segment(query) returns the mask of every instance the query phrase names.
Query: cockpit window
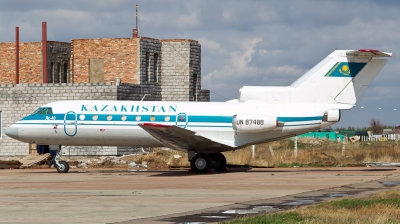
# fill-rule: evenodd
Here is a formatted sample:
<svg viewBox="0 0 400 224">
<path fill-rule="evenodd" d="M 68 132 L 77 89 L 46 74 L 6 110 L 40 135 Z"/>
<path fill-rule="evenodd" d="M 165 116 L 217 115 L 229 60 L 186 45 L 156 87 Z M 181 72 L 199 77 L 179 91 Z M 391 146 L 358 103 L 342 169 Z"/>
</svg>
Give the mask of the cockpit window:
<svg viewBox="0 0 400 224">
<path fill-rule="evenodd" d="M 33 114 L 44 115 L 48 115 L 53 114 L 52 109 L 53 108 L 40 108 L 36 110 Z"/>
<path fill-rule="evenodd" d="M 49 114 L 53 114 L 52 109 L 53 108 L 47 108 L 47 112 L 48 116 Z"/>
</svg>

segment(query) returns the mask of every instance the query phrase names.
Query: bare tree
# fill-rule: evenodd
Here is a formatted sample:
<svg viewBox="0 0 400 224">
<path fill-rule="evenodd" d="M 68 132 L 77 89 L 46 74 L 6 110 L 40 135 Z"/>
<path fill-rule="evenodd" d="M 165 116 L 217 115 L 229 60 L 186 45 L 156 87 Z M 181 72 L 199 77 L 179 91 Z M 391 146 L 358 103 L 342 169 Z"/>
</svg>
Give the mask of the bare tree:
<svg viewBox="0 0 400 224">
<path fill-rule="evenodd" d="M 370 126 L 372 130 L 373 133 L 376 134 L 382 134 L 383 132 L 383 126 L 378 119 L 372 118 L 370 121 Z"/>
</svg>

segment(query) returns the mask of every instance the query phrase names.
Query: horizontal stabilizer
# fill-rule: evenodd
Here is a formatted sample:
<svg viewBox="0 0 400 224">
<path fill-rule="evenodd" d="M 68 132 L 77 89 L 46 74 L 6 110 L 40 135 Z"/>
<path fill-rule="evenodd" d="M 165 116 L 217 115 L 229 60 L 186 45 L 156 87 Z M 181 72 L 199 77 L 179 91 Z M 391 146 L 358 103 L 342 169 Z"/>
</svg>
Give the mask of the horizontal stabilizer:
<svg viewBox="0 0 400 224">
<path fill-rule="evenodd" d="M 359 49 L 361 50 L 349 51 L 345 54 L 348 56 L 365 57 L 392 57 L 392 53 L 382 52 L 378 50 L 368 49 Z"/>
</svg>

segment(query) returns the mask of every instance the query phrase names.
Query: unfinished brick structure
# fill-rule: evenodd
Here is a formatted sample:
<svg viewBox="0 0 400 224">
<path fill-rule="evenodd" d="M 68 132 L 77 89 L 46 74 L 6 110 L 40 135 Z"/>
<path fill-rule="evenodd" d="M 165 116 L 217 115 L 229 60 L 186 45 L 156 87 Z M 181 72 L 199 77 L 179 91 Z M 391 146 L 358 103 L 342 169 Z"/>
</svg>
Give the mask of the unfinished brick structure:
<svg viewBox="0 0 400 224">
<path fill-rule="evenodd" d="M 144 37 L 136 37 L 134 38 L 115 38 L 73 39 L 70 43 L 51 41 L 47 41 L 47 82 L 56 84 L 43 83 L 42 60 L 42 43 L 20 43 L 20 67 L 19 84 L 15 85 L 15 43 L 0 43 L 0 122 L 2 119 L 0 135 L 0 156 L 23 156 L 29 153 L 28 144 L 16 141 L 3 134 L 6 128 L 41 105 L 58 100 L 92 99 L 127 100 L 143 100 L 194 101 L 209 101 L 209 90 L 201 90 L 201 46 L 196 40 L 178 39 L 162 40 Z M 107 147 L 67 147 L 71 155 L 118 155 L 131 152 L 129 148 Z"/>
<path fill-rule="evenodd" d="M 42 42 L 24 42 L 19 44 L 19 55 L 20 61 L 19 72 L 20 70 L 19 79 L 19 83 L 43 83 L 42 66 Z M 70 45 L 69 43 L 53 41 L 47 41 L 47 76 L 48 83 L 66 83 L 68 80 L 68 76 L 70 53 Z M 0 43 L 0 84 L 16 84 L 15 71 L 15 43 L 6 42 L 8 43 Z"/>
</svg>

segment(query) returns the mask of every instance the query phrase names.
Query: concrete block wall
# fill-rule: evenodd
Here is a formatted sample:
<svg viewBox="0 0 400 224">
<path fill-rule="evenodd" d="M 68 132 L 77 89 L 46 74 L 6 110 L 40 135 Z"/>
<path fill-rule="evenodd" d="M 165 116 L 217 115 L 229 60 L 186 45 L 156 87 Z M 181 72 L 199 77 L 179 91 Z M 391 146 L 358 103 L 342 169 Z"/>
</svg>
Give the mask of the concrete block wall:
<svg viewBox="0 0 400 224">
<path fill-rule="evenodd" d="M 209 91 L 201 90 L 201 46 L 197 41 L 185 39 L 170 39 L 166 40 L 162 40 L 162 54 L 163 54 L 161 66 L 162 70 L 161 75 L 161 79 L 162 101 L 170 101 L 174 100 L 179 101 L 201 101 L 206 102 L 210 100 L 209 95 Z M 197 81 L 195 87 L 193 79 L 194 75 L 197 75 Z M 194 87 L 196 90 L 195 94 L 193 93 Z"/>
<path fill-rule="evenodd" d="M 139 56 L 140 60 L 140 70 L 141 78 L 140 83 L 144 84 L 151 83 L 160 83 L 161 81 L 160 77 L 161 73 L 161 59 L 162 55 L 161 42 L 160 40 L 146 37 L 140 37 L 140 52 Z M 157 60 L 156 56 L 157 54 Z"/>
<path fill-rule="evenodd" d="M 162 88 L 161 86 L 162 94 L 162 101 L 170 101 L 174 100 L 179 101 L 189 101 L 190 71 L 189 65 L 190 51 L 190 44 L 191 40 L 162 40 L 162 48 L 163 56 L 161 61 L 162 67 L 161 76 Z"/>
<path fill-rule="evenodd" d="M 15 86 L 11 84 L 0 86 L 0 108 L 2 119 L 2 135 L 0 139 L 0 156 L 26 156 L 29 152 L 29 145 L 10 138 L 4 134 L 5 129 L 15 122 L 35 111 L 38 107 L 51 102 L 65 100 L 140 100 L 143 89 L 153 94 L 150 96 L 146 96 L 145 100 L 150 100 L 161 101 L 161 89 L 152 85 L 142 86 L 135 84 L 122 84 L 118 86 L 107 83 L 97 83 L 99 84 L 83 83 L 76 84 L 68 83 L 62 83 L 52 84 L 19 84 Z M 123 147 L 117 147 L 65 146 L 63 149 L 63 155 L 117 155 L 128 154 L 137 151 L 135 148 Z"/>
</svg>

